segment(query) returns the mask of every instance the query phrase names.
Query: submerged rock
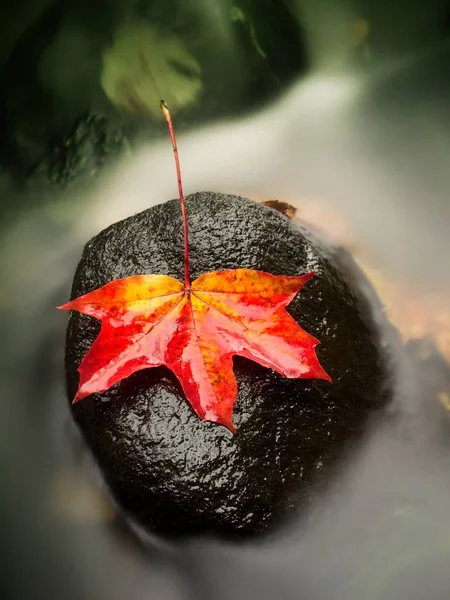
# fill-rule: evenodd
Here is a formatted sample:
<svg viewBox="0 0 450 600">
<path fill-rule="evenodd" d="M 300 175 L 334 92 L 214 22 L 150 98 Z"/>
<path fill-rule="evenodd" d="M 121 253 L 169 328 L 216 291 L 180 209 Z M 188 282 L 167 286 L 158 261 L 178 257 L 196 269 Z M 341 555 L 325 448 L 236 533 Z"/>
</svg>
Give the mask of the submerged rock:
<svg viewBox="0 0 450 600">
<path fill-rule="evenodd" d="M 199 420 L 188 404 L 174 375 L 164 367 L 142 370 L 102 394 L 93 395 L 72 406 L 72 411 L 116 501 L 126 514 L 149 531 L 173 536 L 210 533 L 228 537 L 260 534 L 282 523 L 285 517 L 309 503 L 314 485 L 326 478 L 348 443 L 364 432 L 369 416 L 384 406 L 392 397 L 395 383 L 392 358 L 385 342 L 381 308 L 368 299 L 370 287 L 350 258 L 319 242 L 313 235 L 275 210 L 239 197 L 200 192 L 187 198 L 192 280 L 206 271 L 243 267 L 290 275 L 316 271 L 316 275 L 289 306 L 288 310 L 302 327 L 322 341 L 317 351 L 321 363 L 333 379 L 333 384 L 315 380 L 289 380 L 244 358 L 233 359 L 238 386 L 238 399 L 234 409 L 235 437 L 225 427 Z M 162 273 L 183 280 L 183 230 L 178 199 L 155 207 L 108 227 L 86 245 L 73 282 L 72 299 L 116 279 L 143 273 Z M 68 325 L 66 351 L 67 386 L 69 401 L 75 396 L 78 383 L 77 367 L 99 332 L 98 320 L 73 312 Z"/>
<path fill-rule="evenodd" d="M 241 8 L 222 6 L 213 20 L 199 5 L 172 0 L 142 0 L 136 3 L 113 0 L 88 1 L 47 0 L 48 6 L 40 11 L 16 42 L 0 74 L 0 153 L 9 164 L 26 173 L 48 157 L 56 142 L 67 134 L 77 121 L 88 113 L 102 114 L 131 139 L 154 138 L 161 129 L 162 122 L 159 107 L 162 91 L 173 113 L 180 111 L 178 128 L 247 111 L 273 98 L 305 72 L 308 65 L 305 35 L 285 2 L 244 3 Z"/>
<path fill-rule="evenodd" d="M 55 145 L 51 153 L 36 168 L 28 183 L 35 187 L 40 179 L 45 185 L 51 184 L 55 190 L 60 191 L 72 185 L 80 185 L 97 176 L 103 168 L 124 154 L 128 148 L 127 140 L 122 131 L 111 124 L 105 116 L 90 114 L 79 119 L 75 124 L 71 132 Z"/>
</svg>

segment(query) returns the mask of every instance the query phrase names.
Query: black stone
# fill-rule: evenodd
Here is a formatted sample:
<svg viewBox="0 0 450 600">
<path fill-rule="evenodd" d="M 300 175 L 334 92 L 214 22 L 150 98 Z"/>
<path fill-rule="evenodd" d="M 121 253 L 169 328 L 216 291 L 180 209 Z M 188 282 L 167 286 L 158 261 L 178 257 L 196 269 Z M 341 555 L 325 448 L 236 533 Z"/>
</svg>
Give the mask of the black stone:
<svg viewBox="0 0 450 600">
<path fill-rule="evenodd" d="M 380 410 L 392 398 L 395 383 L 392 357 L 384 339 L 387 330 L 380 305 L 368 298 L 372 290 L 349 256 L 323 244 L 306 230 L 274 210 L 242 198 L 211 193 L 198 193 L 187 198 L 192 279 L 211 270 L 244 267 L 290 275 L 316 271 L 316 275 L 289 306 L 289 311 L 302 327 L 321 340 L 317 356 L 334 381 L 289 380 L 246 359 L 235 358 L 234 366 L 239 388 L 234 414 L 237 436 L 224 427 L 198 419 L 184 398 L 178 381 L 166 367 L 142 370 L 102 394 L 91 396 L 71 407 L 74 416 L 103 473 L 112 494 L 125 513 L 150 531 L 174 536 L 212 532 L 224 536 L 260 534 L 280 524 L 288 514 L 310 503 L 314 484 L 329 478 L 330 467 L 343 459 L 345 447 L 365 431 L 369 416 Z M 73 281 L 72 299 L 116 279 L 142 273 L 162 273 L 183 280 L 183 234 L 179 201 L 173 200 L 114 224 L 96 236 L 86 246 Z M 78 385 L 78 365 L 99 332 L 98 320 L 73 312 L 68 325 L 66 352 L 68 396 L 73 399 Z"/>
</svg>

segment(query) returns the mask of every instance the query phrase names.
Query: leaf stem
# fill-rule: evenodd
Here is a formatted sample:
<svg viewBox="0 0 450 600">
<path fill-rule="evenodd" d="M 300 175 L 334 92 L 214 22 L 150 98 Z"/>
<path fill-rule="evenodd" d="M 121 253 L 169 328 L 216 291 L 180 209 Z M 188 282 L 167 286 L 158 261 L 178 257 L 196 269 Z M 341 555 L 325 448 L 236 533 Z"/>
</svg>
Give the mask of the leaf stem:
<svg viewBox="0 0 450 600">
<path fill-rule="evenodd" d="M 183 220 L 185 246 L 184 259 L 184 276 L 186 289 L 190 289 L 189 262 L 189 249 L 188 226 L 184 196 L 182 186 L 181 173 L 177 147 L 175 135 L 170 112 L 165 101 L 161 99 L 160 103 L 160 107 L 168 126 L 173 148 L 176 168 L 179 196 Z"/>
</svg>

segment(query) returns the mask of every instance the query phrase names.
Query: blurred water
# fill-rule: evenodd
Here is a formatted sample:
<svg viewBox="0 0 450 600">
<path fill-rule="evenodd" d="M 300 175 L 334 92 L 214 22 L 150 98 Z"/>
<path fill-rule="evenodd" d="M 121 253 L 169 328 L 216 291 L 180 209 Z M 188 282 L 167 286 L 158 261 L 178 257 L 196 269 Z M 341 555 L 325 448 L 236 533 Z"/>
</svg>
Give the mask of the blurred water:
<svg viewBox="0 0 450 600">
<path fill-rule="evenodd" d="M 55 475 L 62 467 L 80 468 L 79 442 L 68 422 L 62 370 L 65 316 L 53 309 L 69 297 L 71 278 L 85 242 L 108 224 L 178 195 L 169 141 L 143 146 L 80 193 L 32 204 L 14 185 L 5 171 L 2 180 L 2 203 L 26 207 L 14 216 L 1 238 L 0 301 L 2 316 L 0 439 L 3 472 L 2 503 L 5 597 L 24 598 L 201 598 L 304 598 L 308 600 L 449 598 L 450 578 L 447 565 L 450 557 L 449 470 L 450 422 L 432 401 L 411 388 L 406 367 L 403 388 L 390 419 L 379 425 L 349 462 L 330 491 L 319 499 L 307 519 L 294 523 L 268 546 L 245 545 L 235 546 L 201 539 L 171 548 L 153 541 L 145 549 L 117 524 L 106 519 L 67 519 L 55 512 L 49 495 Z M 186 193 L 209 189 L 262 199 L 279 198 L 301 209 L 312 204 L 340 213 L 349 225 L 359 246 L 366 248 L 384 270 L 418 288 L 445 291 L 449 288 L 450 167 L 449 78 L 447 70 L 450 48 L 446 43 L 383 64 L 367 73 L 319 70 L 295 84 L 280 99 L 250 117 L 233 119 L 177 136 Z M 98 478 L 87 457 L 80 462 L 90 482 Z"/>
</svg>

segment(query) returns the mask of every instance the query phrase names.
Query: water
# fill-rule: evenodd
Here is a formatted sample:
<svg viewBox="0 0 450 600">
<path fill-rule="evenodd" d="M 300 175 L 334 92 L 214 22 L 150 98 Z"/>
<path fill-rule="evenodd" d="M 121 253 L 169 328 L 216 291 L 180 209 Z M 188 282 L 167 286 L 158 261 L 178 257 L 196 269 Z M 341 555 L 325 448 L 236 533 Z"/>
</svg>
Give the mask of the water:
<svg viewBox="0 0 450 600">
<path fill-rule="evenodd" d="M 3 467 L 2 512 L 6 597 L 141 598 L 169 599 L 206 598 L 254 598 L 357 599 L 447 598 L 450 585 L 448 562 L 450 555 L 449 472 L 450 418 L 434 399 L 414 392 L 405 366 L 404 384 L 389 419 L 376 427 L 349 460 L 328 493 L 318 498 L 308 517 L 296 520 L 269 546 L 250 544 L 235 546 L 211 540 L 199 540 L 172 547 L 151 539 L 145 547 L 102 508 L 86 516 L 95 503 L 95 484 L 99 478 L 68 419 L 62 370 L 65 316 L 53 308 L 69 298 L 71 278 L 85 242 L 102 228 L 133 213 L 176 196 L 173 161 L 168 140 L 142 146 L 85 190 L 52 200 L 40 198 L 33 208 L 4 171 L 2 182 L 2 204 L 22 206 L 9 223 L 1 241 L 1 304 L 2 316 L 0 445 Z M 282 199 L 307 214 L 314 209 L 342 217 L 358 246 L 364 248 L 383 271 L 420 291 L 449 292 L 450 214 L 448 170 L 450 149 L 448 114 L 448 48 L 445 44 L 389 63 L 365 75 L 319 72 L 294 84 L 279 100 L 250 116 L 195 129 L 177 137 L 186 193 L 212 189 L 260 199 Z M 73 488 L 65 485 L 65 498 L 55 504 L 54 483 L 61 472 L 76 473 Z M 85 483 L 88 497 L 79 499 L 81 515 L 72 512 L 71 498 Z"/>
</svg>

